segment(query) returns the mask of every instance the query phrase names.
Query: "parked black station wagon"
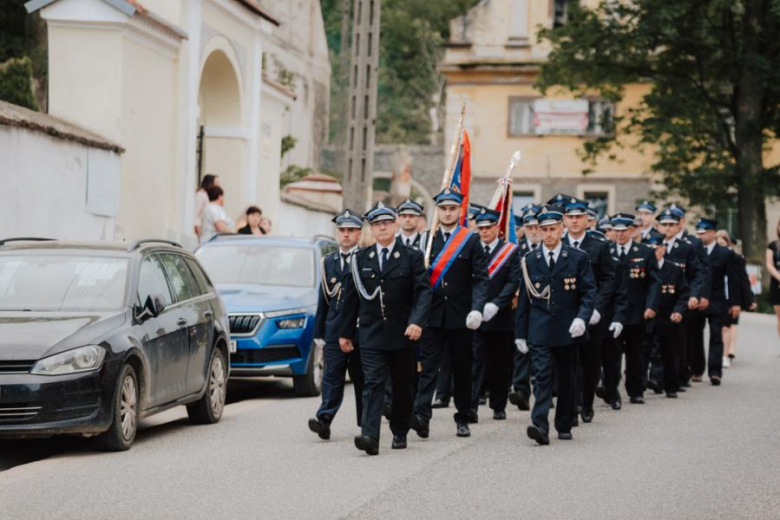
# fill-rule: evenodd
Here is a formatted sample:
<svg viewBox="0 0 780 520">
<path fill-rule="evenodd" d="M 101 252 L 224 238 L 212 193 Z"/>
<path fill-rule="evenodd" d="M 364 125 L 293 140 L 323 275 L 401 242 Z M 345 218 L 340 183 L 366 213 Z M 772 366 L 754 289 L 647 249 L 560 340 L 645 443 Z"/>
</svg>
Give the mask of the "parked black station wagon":
<svg viewBox="0 0 780 520">
<path fill-rule="evenodd" d="M 230 349 L 228 317 L 222 302 L 198 261 L 174 242 L 147 240 L 129 243 L 80 243 L 33 239 L 0 240 L 0 438 L 44 437 L 59 434 L 98 436 L 105 449 L 127 450 L 135 438 L 139 419 L 184 404 L 192 423 L 216 423 L 223 414 L 228 376 Z"/>
</svg>

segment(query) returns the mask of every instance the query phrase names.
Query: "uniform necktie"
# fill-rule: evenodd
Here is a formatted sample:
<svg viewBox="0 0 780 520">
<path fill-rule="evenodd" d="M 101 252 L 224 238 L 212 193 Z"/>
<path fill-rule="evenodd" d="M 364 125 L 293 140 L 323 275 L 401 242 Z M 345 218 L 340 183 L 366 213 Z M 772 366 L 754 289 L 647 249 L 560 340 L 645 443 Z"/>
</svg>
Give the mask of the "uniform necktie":
<svg viewBox="0 0 780 520">
<path fill-rule="evenodd" d="M 532 242 L 531 247 L 531 249 L 534 250 L 535 250 L 535 249 L 537 246 L 537 244 L 533 244 Z"/>
<path fill-rule="evenodd" d="M 577 241 L 573 242 L 574 249 L 575 248 L 579 248 L 579 244 L 580 242 L 578 241 Z"/>
<path fill-rule="evenodd" d="M 341 253 L 341 264 L 342 270 L 343 272 L 347 270 L 348 261 L 349 257 L 349 253 Z"/>
<path fill-rule="evenodd" d="M 444 232 L 444 238 L 445 242 L 449 240 L 451 233 L 447 232 Z"/>
<path fill-rule="evenodd" d="M 625 255 L 625 251 L 623 246 L 620 246 L 619 249 L 619 259 L 622 261 Z"/>
<path fill-rule="evenodd" d="M 555 252 L 551 251 L 549 253 L 549 268 L 551 272 L 554 269 L 555 265 L 554 253 Z"/>
<path fill-rule="evenodd" d="M 670 242 L 664 242 L 664 244 L 666 251 L 664 255 L 665 256 L 667 256 L 669 254 L 671 247 L 670 248 L 671 244 Z"/>
<path fill-rule="evenodd" d="M 387 262 L 388 258 L 389 249 L 385 247 L 386 248 L 382 248 L 381 253 L 381 262 L 380 269 L 383 271 Z"/>
<path fill-rule="evenodd" d="M 411 246 L 412 241 L 411 238 L 407 238 L 406 241 L 406 246 Z"/>
<path fill-rule="evenodd" d="M 489 256 L 491 253 L 490 247 L 487 244 L 484 248 L 485 252 L 485 254 Z"/>
</svg>

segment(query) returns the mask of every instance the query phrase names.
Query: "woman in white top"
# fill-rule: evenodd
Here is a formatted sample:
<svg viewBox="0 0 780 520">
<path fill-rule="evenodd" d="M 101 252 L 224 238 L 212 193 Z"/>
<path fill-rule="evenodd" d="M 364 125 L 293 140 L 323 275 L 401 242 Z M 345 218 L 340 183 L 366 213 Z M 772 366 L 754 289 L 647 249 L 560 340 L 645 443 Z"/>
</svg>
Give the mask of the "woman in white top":
<svg viewBox="0 0 780 520">
<path fill-rule="evenodd" d="M 207 189 L 213 186 L 220 187 L 220 180 L 217 175 L 207 174 L 202 178 L 200 186 L 195 195 L 195 233 L 200 239 L 201 233 L 203 212 L 209 203 Z"/>
<path fill-rule="evenodd" d="M 235 224 L 223 209 L 224 201 L 224 193 L 221 187 L 213 186 L 207 190 L 209 203 L 204 210 L 202 220 L 201 238 L 200 242 L 204 243 L 219 233 L 235 233 Z"/>
</svg>

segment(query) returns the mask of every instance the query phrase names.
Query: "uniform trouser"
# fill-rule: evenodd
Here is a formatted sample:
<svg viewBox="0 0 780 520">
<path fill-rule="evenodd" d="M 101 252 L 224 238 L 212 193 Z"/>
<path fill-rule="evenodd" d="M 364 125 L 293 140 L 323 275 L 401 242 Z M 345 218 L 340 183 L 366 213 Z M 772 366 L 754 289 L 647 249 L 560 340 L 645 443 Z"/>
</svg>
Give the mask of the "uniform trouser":
<svg viewBox="0 0 780 520">
<path fill-rule="evenodd" d="M 603 384 L 605 391 L 607 401 L 610 401 L 619 395 L 619 391 L 618 387 L 621 379 L 622 357 L 622 342 L 621 338 L 615 339 L 612 334 L 606 334 L 602 342 L 602 356 Z"/>
<path fill-rule="evenodd" d="M 646 338 L 645 351 L 645 365 L 649 365 L 649 379 L 654 381 L 660 384 L 665 379 L 663 359 L 663 355 L 657 334 L 649 333 Z M 678 350 L 678 367 L 675 373 L 679 375 L 679 347 Z"/>
<path fill-rule="evenodd" d="M 695 349 L 700 339 L 703 343 L 702 329 L 698 321 L 700 317 L 696 312 L 688 314 L 687 325 L 683 322 L 685 340 L 685 344 L 681 356 L 681 361 L 680 376 L 681 380 L 687 383 L 690 379 L 693 372 L 691 368 Z M 699 339 L 697 340 L 697 335 L 698 333 Z"/>
<path fill-rule="evenodd" d="M 724 321 L 724 314 L 706 314 L 695 317 L 696 323 L 696 343 L 694 351 L 689 353 L 691 372 L 696 375 L 703 375 L 706 361 L 709 375 L 711 377 L 715 376 L 722 377 L 722 359 L 724 348 L 722 336 L 722 328 Z M 705 360 L 705 350 L 703 340 L 704 327 L 707 322 L 709 323 L 709 357 Z"/>
<path fill-rule="evenodd" d="M 449 354 L 452 365 L 453 383 L 453 392 L 456 409 L 455 418 L 456 423 L 467 423 L 471 404 L 472 376 L 472 333 L 467 329 L 426 328 L 420 341 L 421 351 L 422 372 L 419 376 L 419 385 L 414 407 L 416 414 L 426 420 L 430 420 L 432 416 L 432 402 L 437 379 L 437 374 L 445 351 Z"/>
<path fill-rule="evenodd" d="M 684 325 L 677 325 L 664 333 L 656 335 L 663 362 L 663 384 L 665 392 L 677 392 L 680 387 L 680 380 L 679 376 L 680 364 L 681 337 L 680 330 Z"/>
<path fill-rule="evenodd" d="M 531 391 L 531 359 L 528 353 L 524 354 L 515 349 L 514 354 L 513 381 L 513 388 L 515 392 L 522 395 L 528 400 L 530 399 Z"/>
<path fill-rule="evenodd" d="M 505 411 L 512 379 L 514 343 L 514 331 L 478 331 L 474 333 L 475 356 L 479 350 L 479 356 L 484 359 L 485 372 L 489 393 L 489 407 L 495 411 Z M 481 387 L 475 379 L 472 395 L 472 408 L 477 409 Z"/>
<path fill-rule="evenodd" d="M 595 390 L 600 378 L 601 359 L 601 344 L 603 339 L 604 331 L 602 324 L 588 327 L 589 341 L 578 344 L 578 353 L 577 380 L 576 404 L 587 410 L 592 410 L 595 396 Z"/>
<path fill-rule="evenodd" d="M 646 334 L 646 325 L 644 322 L 636 325 L 627 325 L 618 339 L 622 344 L 626 359 L 626 378 L 625 387 L 627 392 L 630 397 L 640 397 L 643 395 L 645 382 L 645 366 L 643 354 L 643 350 Z"/>
<path fill-rule="evenodd" d="M 533 390 L 535 399 L 531 415 L 533 424 L 540 429 L 549 432 L 549 426 L 548 415 L 552 400 L 553 388 L 553 368 L 557 374 L 558 388 L 558 397 L 556 405 L 554 422 L 556 430 L 560 433 L 570 433 L 575 413 L 575 372 L 577 360 L 577 345 L 555 346 L 529 345 L 533 373 L 535 378 Z"/>
<path fill-rule="evenodd" d="M 477 411 L 479 404 L 479 399 L 485 387 L 486 370 L 487 360 L 487 354 L 484 341 L 484 335 L 478 332 L 473 332 L 473 350 L 472 357 L 473 361 L 472 368 L 472 395 L 471 408 Z"/>
<path fill-rule="evenodd" d="M 348 370 L 353 385 L 356 405 L 357 426 L 361 425 L 364 379 L 360 351 L 358 346 L 350 353 L 343 353 L 337 343 L 326 343 L 324 350 L 324 356 L 325 366 L 322 384 L 322 403 L 315 416 L 319 418 L 327 415 L 330 421 L 335 417 L 343 401 L 346 374 Z"/>
<path fill-rule="evenodd" d="M 365 381 L 363 400 L 362 434 L 378 440 L 380 436 L 380 429 L 385 392 L 386 378 L 391 377 L 392 383 L 393 399 L 390 423 L 390 429 L 394 435 L 404 436 L 409 432 L 413 405 L 413 380 L 415 372 L 415 348 L 408 347 L 396 350 L 362 349 L 361 355 Z"/>
<path fill-rule="evenodd" d="M 443 353 L 442 358 L 437 376 L 436 385 L 436 398 L 448 403 L 452 397 L 453 387 L 453 376 L 451 356 L 447 349 Z"/>
</svg>

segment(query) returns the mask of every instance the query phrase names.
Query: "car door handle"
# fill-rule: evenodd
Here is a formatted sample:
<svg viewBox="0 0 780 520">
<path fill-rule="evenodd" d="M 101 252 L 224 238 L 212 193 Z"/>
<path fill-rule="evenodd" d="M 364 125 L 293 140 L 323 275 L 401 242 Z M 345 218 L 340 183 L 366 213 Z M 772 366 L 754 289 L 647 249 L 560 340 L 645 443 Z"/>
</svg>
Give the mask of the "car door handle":
<svg viewBox="0 0 780 520">
<path fill-rule="evenodd" d="M 181 318 L 177 320 L 177 324 L 178 326 L 183 327 L 187 325 L 188 324 L 188 320 L 184 318 Z"/>
</svg>

